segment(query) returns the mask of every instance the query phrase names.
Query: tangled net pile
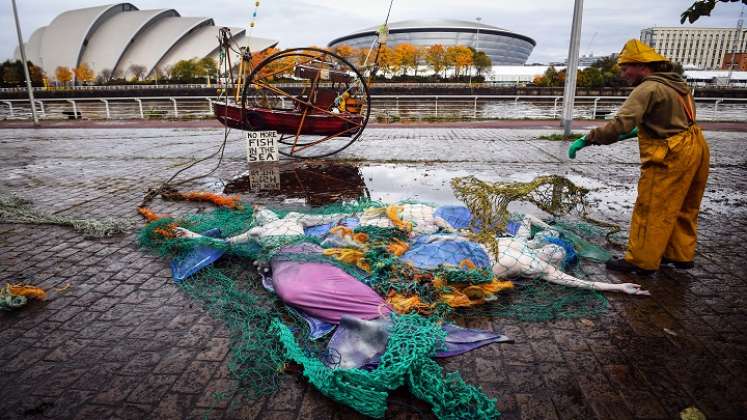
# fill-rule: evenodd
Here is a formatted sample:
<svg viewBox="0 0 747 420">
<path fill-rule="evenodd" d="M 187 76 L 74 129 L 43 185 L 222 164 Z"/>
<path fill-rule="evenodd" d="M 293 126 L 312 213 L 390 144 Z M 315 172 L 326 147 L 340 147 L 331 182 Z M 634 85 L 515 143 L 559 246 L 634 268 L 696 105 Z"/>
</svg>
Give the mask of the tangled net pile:
<svg viewBox="0 0 747 420">
<path fill-rule="evenodd" d="M 291 212 L 287 210 L 257 211 L 250 206 L 232 201 L 231 208 L 221 207 L 210 213 L 175 218 L 158 216 L 143 208 L 140 213 L 152 220 L 140 233 L 140 244 L 165 257 L 179 258 L 201 247 L 220 248 L 226 254 L 214 265 L 180 283 L 188 295 L 204 304 L 211 313 L 225 322 L 231 334 L 231 370 L 249 396 L 266 395 L 278 390 L 278 379 L 289 361 L 303 366 L 305 375 L 322 393 L 369 416 L 383 417 L 388 392 L 406 383 L 414 396 L 429 402 L 438 418 L 491 418 L 498 415 L 494 401 L 461 379 L 457 373 L 443 375 L 440 366 L 430 358 L 443 344 L 442 322 L 456 316 L 512 317 L 519 320 L 540 321 L 561 318 L 592 317 L 607 309 L 606 299 L 597 292 L 554 285 L 537 279 L 514 283 L 493 277 L 488 257 L 468 248 L 471 258 L 433 267 L 417 268 L 406 261 L 429 261 L 438 237 L 417 247 L 417 241 L 408 243 L 408 234 L 426 227 L 416 225 L 402 217 L 402 207 L 373 201 L 345 203 Z M 257 274 L 245 269 L 249 260 L 266 263 L 273 259 L 333 264 L 369 286 L 385 299 L 399 315 L 394 315 L 391 335 L 379 367 L 372 371 L 330 368 L 321 361 L 324 350 L 321 343 L 310 341 L 305 323 L 275 296 L 263 290 Z M 472 178 L 455 179 L 452 183 L 458 197 L 466 203 L 473 216 L 471 225 L 461 232 L 488 247 L 495 246 L 495 234 L 504 234 L 512 219 L 507 206 L 512 201 L 523 199 L 556 216 L 583 207 L 584 190 L 561 177 L 543 177 L 527 184 L 487 184 Z M 330 246 L 317 235 L 292 229 L 243 243 L 222 242 L 205 237 L 189 239 L 175 235 L 176 226 L 202 233 L 218 226 L 224 238 L 267 226 L 282 226 L 284 220 L 340 220 L 339 214 L 381 218 L 389 224 L 345 227 L 341 223 L 329 230 L 337 235 L 337 246 Z M 607 257 L 604 250 L 581 237 L 568 224 L 562 229 L 570 234 L 566 248 L 575 256 L 601 261 Z M 311 243 L 325 246 L 322 253 L 283 253 L 284 246 Z M 455 249 L 444 248 L 447 258 Z M 457 241 L 449 246 L 469 246 Z"/>
<path fill-rule="evenodd" d="M 505 231 L 510 215 L 508 208 L 510 203 L 520 201 L 532 203 L 540 209 L 554 216 L 568 214 L 575 211 L 585 215 L 585 203 L 584 199 L 589 190 L 577 186 L 565 177 L 552 175 L 536 177 L 533 181 L 526 183 L 515 182 L 511 183 L 491 183 L 483 181 L 471 176 L 452 179 L 451 184 L 456 196 L 471 210 L 473 217 L 470 225 L 474 228 L 479 228 L 479 233 L 475 235 L 476 239 L 482 243 L 494 245 L 494 238 Z"/>
</svg>

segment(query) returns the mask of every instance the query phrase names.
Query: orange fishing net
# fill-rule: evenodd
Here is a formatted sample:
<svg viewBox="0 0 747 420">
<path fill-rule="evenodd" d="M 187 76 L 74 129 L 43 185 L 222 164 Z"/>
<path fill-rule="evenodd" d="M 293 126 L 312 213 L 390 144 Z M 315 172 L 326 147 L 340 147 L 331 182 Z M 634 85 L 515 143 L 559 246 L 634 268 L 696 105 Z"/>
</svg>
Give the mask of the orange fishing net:
<svg viewBox="0 0 747 420">
<path fill-rule="evenodd" d="M 219 206 L 226 207 L 232 209 L 239 209 L 241 206 L 239 195 L 230 195 L 232 196 L 207 192 L 183 192 L 171 191 L 162 193 L 162 198 L 169 200 L 180 200 L 204 202 L 209 202 Z"/>
<path fill-rule="evenodd" d="M 21 284 L 9 284 L 8 289 L 11 294 L 18 296 L 24 296 L 28 298 L 32 298 L 40 300 L 44 300 L 47 298 L 47 294 L 44 290 L 39 287 Z"/>
</svg>

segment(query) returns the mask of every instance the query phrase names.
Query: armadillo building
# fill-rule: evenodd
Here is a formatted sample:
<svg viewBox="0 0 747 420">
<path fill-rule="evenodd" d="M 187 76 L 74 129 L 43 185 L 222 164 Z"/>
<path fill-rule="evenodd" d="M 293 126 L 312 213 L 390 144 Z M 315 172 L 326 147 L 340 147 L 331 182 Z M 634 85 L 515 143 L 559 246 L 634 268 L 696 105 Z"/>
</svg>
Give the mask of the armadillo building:
<svg viewBox="0 0 747 420">
<path fill-rule="evenodd" d="M 131 3 L 119 3 L 66 11 L 53 19 L 49 25 L 36 29 L 25 44 L 27 59 L 40 66 L 51 78 L 59 65 L 71 69 L 85 63 L 98 74 L 105 69 L 115 75 L 127 76 L 132 65 L 144 66 L 146 77 L 153 74 L 156 69 L 164 69 L 182 59 L 213 57 L 218 55 L 218 28 L 212 18 L 200 17 L 183 17 L 174 9 L 140 10 Z M 253 37 L 249 40 L 245 36 L 245 30 L 241 28 L 230 28 L 232 34 L 231 43 L 243 46 L 248 45 L 255 52 L 277 45 L 277 41 Z M 16 48 L 16 58 L 20 56 Z"/>
<path fill-rule="evenodd" d="M 465 45 L 487 54 L 490 58 L 493 65 L 521 65 L 525 64 L 536 44 L 532 38 L 506 29 L 480 23 L 456 20 L 410 20 L 389 23 L 389 33 L 387 45 L 391 47 L 401 43 L 408 43 L 420 46 L 427 46 L 438 44 L 446 46 L 457 45 Z M 331 47 L 346 44 L 356 48 L 369 48 L 377 35 L 378 27 L 371 27 L 332 40 L 327 46 Z"/>
</svg>

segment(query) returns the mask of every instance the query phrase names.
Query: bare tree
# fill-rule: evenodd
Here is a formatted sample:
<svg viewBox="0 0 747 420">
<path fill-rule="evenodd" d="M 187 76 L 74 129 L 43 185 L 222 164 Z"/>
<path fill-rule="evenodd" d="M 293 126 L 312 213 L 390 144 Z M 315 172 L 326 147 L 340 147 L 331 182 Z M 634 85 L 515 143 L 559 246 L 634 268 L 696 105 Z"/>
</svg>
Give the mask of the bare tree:
<svg viewBox="0 0 747 420">
<path fill-rule="evenodd" d="M 161 68 L 161 74 L 162 74 L 164 78 L 169 80 L 172 78 L 173 72 L 173 65 L 166 65 Z"/>
<path fill-rule="evenodd" d="M 113 73 L 112 70 L 108 69 L 104 69 L 100 71 L 97 79 L 97 83 L 100 84 L 104 84 L 109 81 L 112 77 Z"/>
<path fill-rule="evenodd" d="M 134 78 L 139 81 L 140 80 L 144 77 L 147 70 L 145 66 L 143 65 L 137 64 L 133 64 L 128 68 L 128 72 L 133 75 Z"/>
<path fill-rule="evenodd" d="M 157 67 L 154 67 L 151 73 L 151 78 L 155 80 L 157 82 L 164 79 L 164 70 L 159 66 L 155 66 Z"/>
</svg>

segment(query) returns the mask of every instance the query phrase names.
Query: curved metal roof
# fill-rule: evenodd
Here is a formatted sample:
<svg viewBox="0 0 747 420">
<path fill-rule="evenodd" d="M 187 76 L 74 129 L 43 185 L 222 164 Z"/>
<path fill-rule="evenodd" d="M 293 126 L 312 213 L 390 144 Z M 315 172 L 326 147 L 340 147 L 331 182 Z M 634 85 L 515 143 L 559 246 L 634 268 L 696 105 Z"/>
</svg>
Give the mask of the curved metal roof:
<svg viewBox="0 0 747 420">
<path fill-rule="evenodd" d="M 218 48 L 218 40 L 219 28 L 215 26 L 205 26 L 196 30 L 181 40 L 178 45 L 166 54 L 159 62 L 157 66 L 162 67 L 171 66 L 181 60 L 206 57 L 210 55 L 214 50 Z M 232 34 L 242 30 L 239 28 L 230 28 Z"/>
<path fill-rule="evenodd" d="M 43 59 L 44 68 L 48 71 L 53 71 L 59 66 L 73 68 L 77 66 L 93 32 L 108 19 L 117 14 L 131 10 L 138 10 L 135 6 L 129 3 L 118 3 L 120 4 L 109 5 L 73 10 L 58 15 L 45 30 L 41 44 L 40 55 Z"/>
<path fill-rule="evenodd" d="M 502 35 L 513 37 L 525 40 L 536 47 L 536 42 L 530 37 L 510 31 L 506 29 L 476 22 L 448 19 L 442 20 L 409 20 L 394 22 L 388 24 L 390 34 L 412 32 L 468 32 L 473 33 L 479 31 L 480 33 Z M 364 36 L 375 35 L 378 31 L 379 26 L 374 26 L 357 31 L 345 36 L 337 38 L 328 43 L 328 47 L 343 42 L 347 40 Z"/>
<path fill-rule="evenodd" d="M 171 63 L 183 59 L 217 56 L 218 48 L 217 36 L 218 30 L 211 18 L 183 18 L 175 9 L 141 10 L 129 3 L 113 4 L 67 11 L 55 17 L 49 25 L 36 29 L 25 44 L 27 58 L 53 78 L 56 67 L 63 66 L 71 69 L 85 62 L 98 74 L 105 68 L 122 74 L 133 64 L 144 65 L 149 76 L 159 63 Z M 232 44 L 249 45 L 254 52 L 276 45 L 278 41 L 254 37 L 249 40 L 243 35 L 245 31 L 241 28 L 232 28 Z M 21 55 L 16 48 L 15 55 Z"/>
<path fill-rule="evenodd" d="M 165 56 L 161 59 L 157 65 L 161 68 L 172 65 L 181 60 L 196 58 L 211 57 L 216 58 L 219 50 L 218 40 L 219 28 L 214 26 L 208 26 L 200 28 L 187 36 L 183 39 Z M 230 43 L 237 48 L 241 46 L 248 46 L 252 52 L 258 52 L 277 45 L 278 41 L 270 39 L 255 37 L 248 38 L 245 35 L 246 30 L 238 27 L 230 27 L 231 35 Z M 234 57 L 238 60 L 238 54 L 233 54 L 232 61 Z"/>
<path fill-rule="evenodd" d="M 42 42 L 44 35 L 47 26 L 43 26 L 34 31 L 31 36 L 29 40 L 25 45 L 25 51 L 27 59 L 36 65 L 42 68 L 44 67 L 41 52 L 41 48 Z"/>
<path fill-rule="evenodd" d="M 117 14 L 102 24 L 90 38 L 88 45 L 81 58 L 81 63 L 86 63 L 97 73 L 104 69 L 114 70 L 131 43 L 143 32 L 149 27 L 167 17 L 179 17 L 179 13 L 173 9 L 158 9 L 156 10 L 140 10 Z"/>
<path fill-rule="evenodd" d="M 444 19 L 442 20 L 408 20 L 389 23 L 388 26 L 390 30 L 403 29 L 426 28 L 468 28 L 475 29 L 479 27 L 481 31 L 486 30 L 495 30 L 507 32 L 511 32 L 507 29 L 481 23 L 451 19 Z M 377 31 L 379 27 L 378 25 L 361 30 L 360 32 Z"/>
<path fill-rule="evenodd" d="M 160 20 L 158 24 L 149 28 L 134 40 L 122 57 L 114 70 L 115 73 L 125 74 L 131 65 L 143 65 L 146 69 L 146 75 L 150 74 L 163 57 L 185 37 L 202 26 L 215 25 L 211 18 L 168 17 Z"/>
</svg>

